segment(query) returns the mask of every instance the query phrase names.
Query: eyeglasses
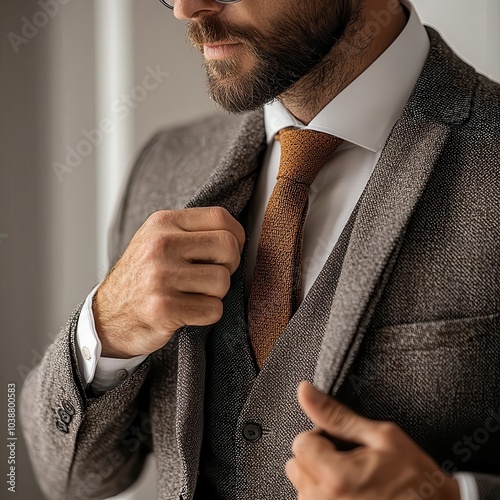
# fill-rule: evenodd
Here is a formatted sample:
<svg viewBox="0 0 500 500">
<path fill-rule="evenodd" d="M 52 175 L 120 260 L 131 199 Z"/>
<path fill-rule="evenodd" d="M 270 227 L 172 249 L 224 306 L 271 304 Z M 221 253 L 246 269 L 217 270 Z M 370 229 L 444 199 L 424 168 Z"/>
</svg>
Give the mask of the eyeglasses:
<svg viewBox="0 0 500 500">
<path fill-rule="evenodd" d="M 174 0 L 160 0 L 161 3 L 170 9 L 173 9 L 174 7 Z M 215 0 L 216 2 L 224 4 L 230 4 L 238 2 L 242 0 Z"/>
</svg>

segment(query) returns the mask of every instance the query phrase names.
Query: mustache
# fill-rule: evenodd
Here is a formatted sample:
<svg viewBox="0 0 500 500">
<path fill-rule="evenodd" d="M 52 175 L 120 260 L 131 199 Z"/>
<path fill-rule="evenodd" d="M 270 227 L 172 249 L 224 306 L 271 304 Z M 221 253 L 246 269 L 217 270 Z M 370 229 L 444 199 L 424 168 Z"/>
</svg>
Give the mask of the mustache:
<svg viewBox="0 0 500 500">
<path fill-rule="evenodd" d="M 202 18 L 196 21 L 192 21 L 188 24 L 187 33 L 188 37 L 192 44 L 201 49 L 204 44 L 213 44 L 219 42 L 242 43 L 253 44 L 263 39 L 262 36 L 256 29 L 242 26 L 235 26 L 227 22 L 224 22 L 218 18 Z"/>
</svg>

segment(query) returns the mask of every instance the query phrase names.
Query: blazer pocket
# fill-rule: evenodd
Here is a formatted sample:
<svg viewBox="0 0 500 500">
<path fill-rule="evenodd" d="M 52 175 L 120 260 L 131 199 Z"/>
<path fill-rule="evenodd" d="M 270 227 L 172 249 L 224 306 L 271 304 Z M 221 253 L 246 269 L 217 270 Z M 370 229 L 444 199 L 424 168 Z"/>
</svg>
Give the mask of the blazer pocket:
<svg viewBox="0 0 500 500">
<path fill-rule="evenodd" d="M 426 322 L 392 325 L 369 331 L 365 339 L 368 350 L 378 350 L 395 349 L 403 351 L 408 350 L 429 350 L 466 347 L 479 341 L 488 344 L 488 337 L 493 345 L 497 345 L 500 340 L 500 313 L 495 313 L 490 315 Z"/>
<path fill-rule="evenodd" d="M 454 453 L 454 445 L 464 436 L 471 435 L 487 421 L 491 410 L 500 411 L 500 328 L 499 313 L 489 315 L 418 323 L 393 325 L 367 331 L 357 359 L 346 382 L 343 395 L 347 402 L 362 414 L 378 419 L 395 421 L 440 463 L 447 459 L 458 460 Z M 500 433 L 490 445 L 497 453 L 500 443 Z"/>
</svg>

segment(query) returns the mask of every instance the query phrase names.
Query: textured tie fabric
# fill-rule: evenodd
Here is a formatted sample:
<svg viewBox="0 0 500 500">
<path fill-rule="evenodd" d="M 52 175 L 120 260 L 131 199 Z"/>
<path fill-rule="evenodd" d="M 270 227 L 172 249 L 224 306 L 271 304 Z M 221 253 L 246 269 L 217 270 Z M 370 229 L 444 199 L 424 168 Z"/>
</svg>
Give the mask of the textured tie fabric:
<svg viewBox="0 0 500 500">
<path fill-rule="evenodd" d="M 302 284 L 302 251 L 304 222 L 307 214 L 309 189 L 322 166 L 343 141 L 335 136 L 311 130 L 282 129 L 277 137 L 281 144 L 281 153 L 279 170 L 276 183 L 266 208 L 258 246 L 255 268 L 249 296 L 248 311 L 249 333 L 255 359 L 259 370 L 300 303 Z"/>
</svg>

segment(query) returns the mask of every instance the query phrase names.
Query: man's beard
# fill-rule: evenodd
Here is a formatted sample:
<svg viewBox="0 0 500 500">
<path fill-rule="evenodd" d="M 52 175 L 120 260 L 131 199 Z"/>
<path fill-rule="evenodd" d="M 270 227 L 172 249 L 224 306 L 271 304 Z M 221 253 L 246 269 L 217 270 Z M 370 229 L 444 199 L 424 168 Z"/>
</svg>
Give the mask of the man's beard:
<svg viewBox="0 0 500 500">
<path fill-rule="evenodd" d="M 343 36 L 354 14 L 351 0 L 337 0 L 336 4 L 330 0 L 314 0 L 309 7 L 307 2 L 292 3 L 288 12 L 280 19 L 273 22 L 272 33 L 265 36 L 255 28 L 232 26 L 215 16 L 203 17 L 189 24 L 188 33 L 191 42 L 203 52 L 203 44 L 214 44 L 218 42 L 238 42 L 244 44 L 243 50 L 253 54 L 253 63 L 250 69 L 242 71 L 241 57 L 224 60 L 203 59 L 207 77 L 210 97 L 223 108 L 232 113 L 242 113 L 258 109 L 275 99 L 320 64 L 325 57 Z"/>
</svg>

